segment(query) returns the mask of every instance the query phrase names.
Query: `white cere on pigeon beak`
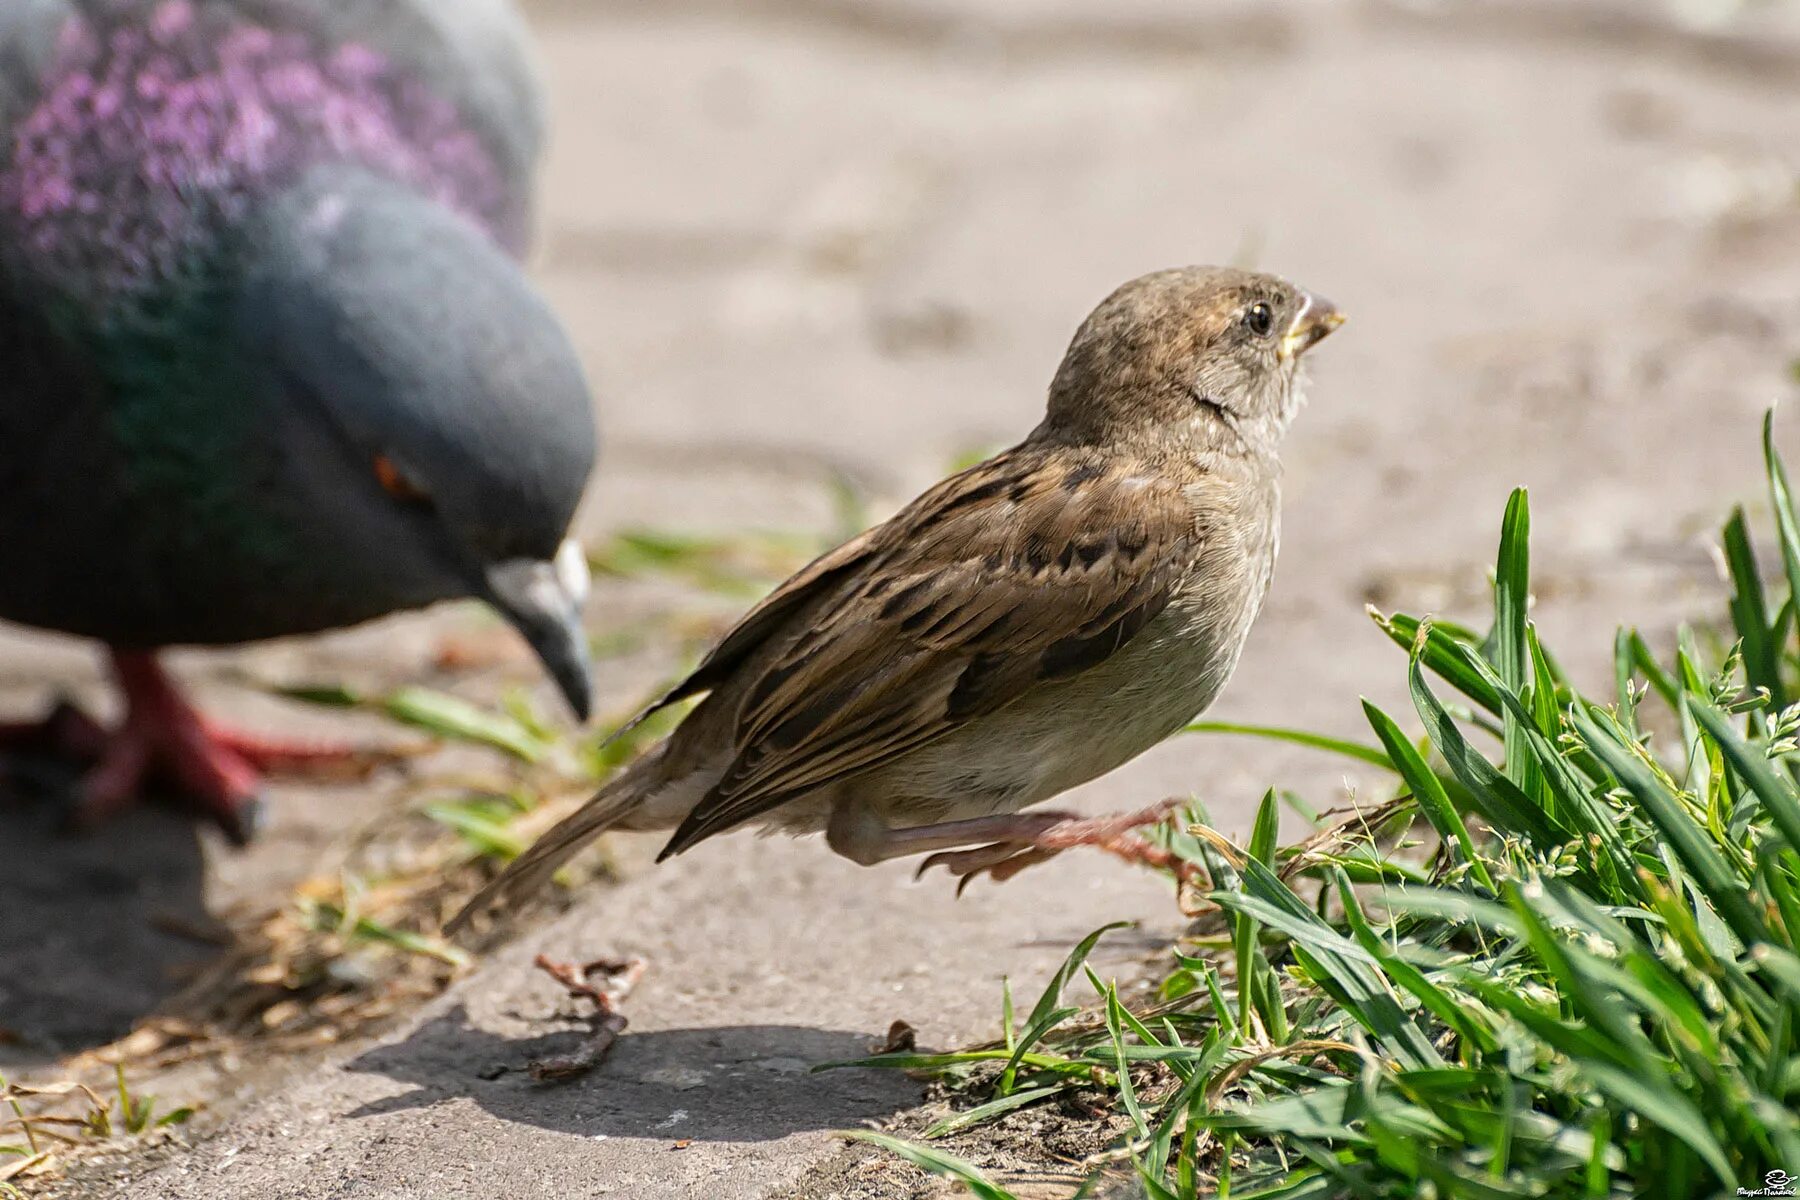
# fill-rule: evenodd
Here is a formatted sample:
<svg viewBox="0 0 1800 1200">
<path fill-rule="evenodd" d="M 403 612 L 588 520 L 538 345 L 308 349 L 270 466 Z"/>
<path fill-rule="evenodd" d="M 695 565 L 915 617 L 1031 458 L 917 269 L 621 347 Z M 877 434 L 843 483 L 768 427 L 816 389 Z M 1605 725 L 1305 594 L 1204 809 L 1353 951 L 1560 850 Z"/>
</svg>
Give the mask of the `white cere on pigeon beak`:
<svg viewBox="0 0 1800 1200">
<path fill-rule="evenodd" d="M 565 592 L 574 602 L 578 610 L 584 608 L 590 596 L 592 584 L 592 575 L 585 550 L 573 538 L 563 542 L 554 560 L 555 573 Z"/>
<path fill-rule="evenodd" d="M 573 541 L 565 541 L 553 560 L 511 559 L 489 568 L 487 578 L 495 593 L 510 611 L 557 617 L 579 613 L 585 606 L 591 587 L 591 576 L 585 555 Z"/>
</svg>

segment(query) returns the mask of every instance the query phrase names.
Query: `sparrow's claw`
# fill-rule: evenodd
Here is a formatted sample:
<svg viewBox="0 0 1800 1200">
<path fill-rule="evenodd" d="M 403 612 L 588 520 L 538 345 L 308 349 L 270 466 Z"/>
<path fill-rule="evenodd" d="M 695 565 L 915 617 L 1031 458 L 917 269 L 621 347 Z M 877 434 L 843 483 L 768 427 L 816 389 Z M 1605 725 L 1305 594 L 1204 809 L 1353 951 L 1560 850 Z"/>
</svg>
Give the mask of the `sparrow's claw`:
<svg viewBox="0 0 1800 1200">
<path fill-rule="evenodd" d="M 924 859 L 915 877 L 922 876 L 934 866 L 942 866 L 959 879 L 958 896 L 974 878 L 985 874 L 1002 883 L 1027 868 L 1050 859 L 1067 849 L 1085 845 L 1095 846 L 1128 861 L 1166 868 L 1173 865 L 1172 855 L 1134 835 L 1136 829 L 1159 824 L 1186 802 L 1173 799 L 1137 812 L 1090 818 L 1082 818 L 1058 814 L 1046 821 L 1047 814 L 1024 814 L 1012 819 L 1018 822 L 1018 836 L 970 849 L 937 852 Z"/>
<path fill-rule="evenodd" d="M 933 854 L 924 860 L 916 877 L 921 877 L 933 867 L 942 866 L 958 879 L 957 893 L 959 897 L 973 879 L 985 874 L 1000 882 L 1004 882 L 1028 867 L 1057 856 L 1061 850 L 1040 848 L 1027 843 L 1004 842 L 962 851 L 950 851 Z"/>
<path fill-rule="evenodd" d="M 1003 883 L 1029 867 L 1049 860 L 1059 855 L 1061 850 L 1010 843 L 1001 843 L 968 851 L 939 853 L 930 857 L 924 866 L 943 865 L 958 879 L 956 894 L 960 898 L 972 881 L 983 875 L 989 876 L 997 883 Z"/>
</svg>

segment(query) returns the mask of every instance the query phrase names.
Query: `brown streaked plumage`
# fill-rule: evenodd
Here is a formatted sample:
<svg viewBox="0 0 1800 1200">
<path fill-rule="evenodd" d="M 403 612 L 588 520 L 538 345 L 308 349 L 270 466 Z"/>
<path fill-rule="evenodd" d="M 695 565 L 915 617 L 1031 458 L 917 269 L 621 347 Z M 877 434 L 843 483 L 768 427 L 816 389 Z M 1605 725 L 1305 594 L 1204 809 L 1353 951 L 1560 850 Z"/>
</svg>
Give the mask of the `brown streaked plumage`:
<svg viewBox="0 0 1800 1200">
<path fill-rule="evenodd" d="M 671 736 L 540 840 L 452 922 L 533 889 L 603 829 L 675 829 L 663 857 L 748 821 L 794 833 L 825 832 L 833 849 L 859 862 L 980 846 L 934 857 L 965 877 L 988 870 L 1000 877 L 1070 841 L 1061 814 L 1014 814 L 1121 764 L 1179 729 L 1209 704 L 1229 676 L 1270 581 L 1278 539 L 1278 443 L 1296 409 L 1300 355 L 1342 321 L 1332 306 L 1272 276 L 1219 268 L 1190 268 L 1149 274 L 1118 289 L 1081 326 L 1051 386 L 1046 419 L 1024 442 L 930 489 L 891 519 L 816 560 L 755 607 L 657 708 L 705 696 Z"/>
</svg>

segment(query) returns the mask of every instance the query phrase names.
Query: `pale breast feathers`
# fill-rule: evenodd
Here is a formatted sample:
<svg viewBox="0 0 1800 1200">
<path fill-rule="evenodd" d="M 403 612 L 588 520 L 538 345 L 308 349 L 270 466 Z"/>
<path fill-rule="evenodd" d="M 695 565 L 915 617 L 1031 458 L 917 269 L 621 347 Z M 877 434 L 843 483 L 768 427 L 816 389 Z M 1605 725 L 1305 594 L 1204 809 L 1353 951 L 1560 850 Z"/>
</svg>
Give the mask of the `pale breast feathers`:
<svg viewBox="0 0 1800 1200">
<path fill-rule="evenodd" d="M 757 608 L 675 695 L 719 689 L 672 739 L 671 755 L 680 758 L 687 738 L 708 739 L 727 721 L 735 759 L 671 844 L 671 853 L 813 789 L 878 767 L 1014 700 L 1039 683 L 1073 677 L 1113 656 L 1168 606 L 1193 561 L 1197 534 L 1192 508 L 1177 485 L 1098 462 L 1050 466 L 1038 450 L 1012 451 L 932 489 L 885 525 L 827 556 Z"/>
</svg>

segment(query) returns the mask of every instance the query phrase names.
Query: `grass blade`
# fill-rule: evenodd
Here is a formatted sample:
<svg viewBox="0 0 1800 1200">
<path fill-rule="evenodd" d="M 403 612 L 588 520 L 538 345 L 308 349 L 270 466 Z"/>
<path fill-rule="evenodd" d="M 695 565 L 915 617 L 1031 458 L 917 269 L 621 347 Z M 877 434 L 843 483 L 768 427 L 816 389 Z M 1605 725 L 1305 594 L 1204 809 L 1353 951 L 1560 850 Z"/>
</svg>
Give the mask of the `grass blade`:
<svg viewBox="0 0 1800 1200">
<path fill-rule="evenodd" d="M 1545 851 L 1571 840 L 1568 831 L 1557 828 L 1538 805 L 1470 746 L 1453 719 L 1426 684 L 1421 670 L 1422 656 L 1414 656 L 1408 673 L 1412 696 L 1432 744 L 1470 794 L 1481 815 L 1494 827 L 1525 836 L 1535 847 Z M 1460 668 L 1486 688 L 1485 682 L 1458 657 L 1454 658 Z M 1493 701 L 1497 711 L 1501 705 L 1497 698 Z"/>
<path fill-rule="evenodd" d="M 1277 919 L 1268 922 L 1273 927 L 1302 930 L 1308 935 L 1294 941 L 1294 952 L 1319 984 L 1332 992 L 1393 1055 L 1412 1067 L 1443 1066 L 1442 1059 L 1419 1028 L 1402 1010 L 1394 994 L 1375 966 L 1375 957 L 1334 930 L 1271 871 L 1253 859 L 1245 863 L 1244 881 L 1249 899 L 1260 901 Z"/>
<path fill-rule="evenodd" d="M 1201 721 L 1188 725 L 1183 732 L 1191 734 L 1211 733 L 1254 737 L 1294 744 L 1335 754 L 1388 770 L 1394 769 L 1388 757 L 1376 748 L 1360 743 L 1299 730 L 1278 727 L 1213 721 Z"/>
<path fill-rule="evenodd" d="M 1368 614 L 1391 639 L 1415 657 L 1421 658 L 1430 670 L 1489 713 L 1498 717 L 1501 706 L 1491 687 L 1468 668 L 1459 654 L 1452 652 L 1456 642 L 1474 646 L 1479 640 L 1473 634 L 1442 623 L 1398 614 L 1386 617 L 1370 607 Z"/>
<path fill-rule="evenodd" d="M 1800 797 L 1796 796 L 1793 786 L 1775 772 L 1765 754 L 1746 743 L 1723 714 L 1708 704 L 1691 697 L 1690 706 L 1694 719 L 1719 748 L 1728 763 L 1756 794 L 1790 848 L 1800 852 Z"/>
<path fill-rule="evenodd" d="M 1495 890 L 1493 881 L 1460 814 L 1452 803 L 1440 780 L 1390 718 L 1365 698 L 1363 706 L 1366 717 L 1428 820 L 1443 840 L 1457 847 L 1460 858 L 1469 868 L 1473 876 L 1491 893 Z"/>
<path fill-rule="evenodd" d="M 1633 751 L 1623 746 L 1617 736 L 1599 723 L 1591 712 L 1578 706 L 1573 715 L 1575 725 L 1588 747 L 1637 801 L 1688 870 L 1694 874 L 1713 907 L 1747 946 L 1766 939 L 1766 928 L 1748 898 L 1746 888 L 1708 838 L 1706 831 L 1685 812 L 1680 804 Z"/>
<path fill-rule="evenodd" d="M 1527 610 L 1529 598 L 1529 506 L 1527 492 L 1522 487 L 1511 494 L 1503 519 L 1495 579 L 1495 621 L 1491 637 L 1493 665 L 1503 685 L 1516 695 L 1521 695 L 1532 680 L 1531 660 L 1527 644 Z M 1539 784 L 1535 763 L 1524 738 L 1518 716 L 1509 708 L 1501 713 L 1505 733 L 1505 775 L 1528 795 L 1537 792 Z"/>
<path fill-rule="evenodd" d="M 1059 1007 L 1064 990 L 1076 971 L 1082 968 L 1100 939 L 1108 932 L 1128 926 L 1130 922 L 1121 921 L 1109 924 L 1088 934 L 1072 951 L 1052 977 L 1028 1018 L 1025 1032 L 1014 1045 L 1001 1074 L 999 1089 L 1002 1093 L 1010 1092 L 1016 1079 L 1017 1069 L 1027 1054 L 1052 1029 L 1080 1011 L 1071 1007 Z"/>
<path fill-rule="evenodd" d="M 409 687 L 396 690 L 384 702 L 385 711 L 396 720 L 450 740 L 480 743 L 496 748 L 524 762 L 537 764 L 551 748 L 517 720 L 508 715 L 483 709 L 453 696 L 423 688 Z"/>
<path fill-rule="evenodd" d="M 920 1136 L 926 1140 L 933 1140 L 977 1126 L 1005 1114 L 1058 1094 L 1063 1090 L 1063 1084 L 1053 1084 L 1019 1091 L 951 1115 L 927 1128 Z"/>
<path fill-rule="evenodd" d="M 1778 651 L 1771 637 L 1770 624 L 1757 560 L 1748 534 L 1745 515 L 1741 507 L 1735 509 L 1722 534 L 1725 558 L 1733 590 L 1729 605 L 1734 627 L 1741 642 L 1746 676 L 1752 686 L 1767 689 L 1778 708 L 1786 704 L 1785 691 L 1780 675 Z"/>
<path fill-rule="evenodd" d="M 1774 445 L 1773 426 L 1774 409 L 1765 412 L 1762 433 L 1766 472 L 1769 482 L 1771 501 L 1781 548 L 1784 571 L 1790 594 L 1790 603 L 1800 596 L 1800 519 L 1796 515 L 1794 499 L 1784 464 Z"/>
</svg>

